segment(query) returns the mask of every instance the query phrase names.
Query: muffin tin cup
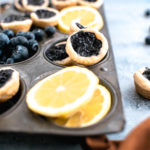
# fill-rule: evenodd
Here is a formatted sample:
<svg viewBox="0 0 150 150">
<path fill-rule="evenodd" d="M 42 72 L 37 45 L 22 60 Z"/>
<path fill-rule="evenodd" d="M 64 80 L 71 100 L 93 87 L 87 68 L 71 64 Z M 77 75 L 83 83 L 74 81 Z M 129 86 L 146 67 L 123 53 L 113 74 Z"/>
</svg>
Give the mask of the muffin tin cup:
<svg viewBox="0 0 150 150">
<path fill-rule="evenodd" d="M 121 131 L 123 128 L 125 122 L 124 119 L 122 104 L 121 95 L 117 77 L 113 54 L 109 36 L 108 31 L 106 25 L 104 13 L 103 8 L 101 8 L 101 13 L 103 17 L 104 23 L 105 25 L 101 31 L 106 37 L 108 41 L 109 45 L 109 52 L 105 58 L 100 62 L 94 65 L 86 67 L 95 73 L 100 79 L 100 83 L 107 87 L 110 91 L 112 98 L 112 104 L 111 109 L 107 115 L 99 122 L 93 125 L 88 127 L 78 128 L 67 128 L 56 125 L 48 120 L 44 117 L 38 115 L 29 110 L 27 106 L 26 101 L 25 95 L 30 88 L 36 83 L 48 75 L 60 70 L 63 66 L 57 65 L 48 61 L 45 56 L 45 52 L 47 48 L 56 42 L 67 38 L 68 36 L 57 31 L 52 39 L 46 40 L 40 44 L 40 49 L 38 53 L 34 56 L 24 62 L 16 63 L 12 65 L 6 65 L 12 67 L 20 72 L 21 79 L 23 79 L 23 88 L 24 90 L 21 97 L 15 105 L 9 110 L 0 117 L 0 132 L 22 133 L 35 134 L 46 134 L 66 136 L 85 136 L 103 134 Z M 3 15 L 5 16 L 13 12 L 13 7 L 9 10 Z M 19 12 L 14 12 L 17 13 Z"/>
<path fill-rule="evenodd" d="M 44 57 L 48 62 L 58 66 L 61 67 L 72 66 L 70 65 L 63 65 L 57 64 L 49 59 L 46 55 L 47 50 L 51 49 L 52 46 L 53 48 L 53 46 L 62 42 L 68 41 L 67 40 L 67 38 L 63 38 L 65 37 L 58 39 L 56 39 L 56 40 L 52 42 L 50 41 L 46 44 L 46 48 L 44 49 L 43 54 Z M 97 63 L 93 65 L 87 66 L 87 68 L 96 67 L 96 65 L 99 65 L 103 63 L 108 60 L 109 56 L 109 50 L 106 55 L 102 60 Z M 78 64 L 74 62 L 73 62 L 75 65 L 81 66 L 83 65 Z"/>
</svg>

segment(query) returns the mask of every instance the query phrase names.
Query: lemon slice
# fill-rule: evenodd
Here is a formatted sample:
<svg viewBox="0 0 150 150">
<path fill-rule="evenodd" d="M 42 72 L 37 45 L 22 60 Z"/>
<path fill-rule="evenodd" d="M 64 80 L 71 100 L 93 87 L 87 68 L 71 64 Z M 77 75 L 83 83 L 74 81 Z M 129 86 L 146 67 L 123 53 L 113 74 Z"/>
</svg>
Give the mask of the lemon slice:
<svg viewBox="0 0 150 150">
<path fill-rule="evenodd" d="M 26 100 L 27 104 L 29 108 L 30 109 L 36 113 L 49 117 L 57 117 L 62 116 L 67 114 L 71 114 L 77 110 L 80 107 L 85 104 L 89 102 L 93 95 L 95 90 L 98 83 L 98 79 L 94 73 L 85 68 L 78 67 L 74 66 L 75 67 L 68 67 L 59 71 L 54 74 L 47 77 L 39 82 L 28 92 Z"/>
<path fill-rule="evenodd" d="M 63 9 L 60 13 L 60 17 L 58 23 L 58 27 L 61 32 L 68 33 L 69 35 L 70 30 L 70 26 L 72 21 L 75 20 L 79 20 L 80 23 L 85 26 L 89 28 L 93 28 L 99 30 L 103 27 L 103 21 L 102 17 L 99 12 L 95 9 L 90 7 L 84 6 L 73 6 L 75 7 L 71 7 Z"/>
<path fill-rule="evenodd" d="M 91 125 L 99 121 L 106 116 L 111 107 L 111 97 L 109 92 L 104 86 L 98 85 L 92 98 L 89 102 L 80 108 L 78 112 L 76 112 L 73 116 L 68 119 L 60 118 L 56 118 L 58 119 L 52 120 L 57 124 L 62 125 L 68 127 L 83 127 Z"/>
</svg>

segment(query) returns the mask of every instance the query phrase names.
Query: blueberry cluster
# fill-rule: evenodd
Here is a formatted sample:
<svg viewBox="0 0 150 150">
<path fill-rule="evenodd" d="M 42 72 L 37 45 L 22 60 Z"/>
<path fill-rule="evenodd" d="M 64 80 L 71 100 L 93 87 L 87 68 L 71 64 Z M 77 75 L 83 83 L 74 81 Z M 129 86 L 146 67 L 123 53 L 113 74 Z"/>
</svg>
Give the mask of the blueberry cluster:
<svg viewBox="0 0 150 150">
<path fill-rule="evenodd" d="M 57 28 L 53 27 L 50 26 L 45 28 L 45 32 L 41 29 L 37 28 L 33 29 L 32 32 L 19 32 L 16 34 L 11 30 L 10 29 L 0 30 L 0 64 L 12 64 L 18 62 L 23 61 L 29 58 L 35 54 L 38 50 L 39 48 L 39 44 L 38 42 L 42 41 L 44 38 L 45 33 L 47 34 L 48 37 L 50 37 L 55 33 L 56 29 Z"/>
<path fill-rule="evenodd" d="M 67 44 L 62 44 L 58 45 L 54 45 L 47 50 L 46 52 L 46 56 L 52 61 L 57 61 L 62 60 L 68 57 L 68 54 L 67 54 L 65 49 L 66 45 Z"/>
<path fill-rule="evenodd" d="M 143 73 L 144 76 L 149 80 L 150 80 L 150 68 L 146 68 L 146 69 Z"/>
<path fill-rule="evenodd" d="M 72 36 L 71 37 L 71 42 L 74 50 L 79 54 L 80 54 L 80 56 L 88 57 L 94 55 L 98 55 L 101 47 L 102 47 L 102 41 L 98 40 L 95 35 L 96 34 L 89 32 L 85 32 L 82 31 L 78 32 Z"/>
</svg>

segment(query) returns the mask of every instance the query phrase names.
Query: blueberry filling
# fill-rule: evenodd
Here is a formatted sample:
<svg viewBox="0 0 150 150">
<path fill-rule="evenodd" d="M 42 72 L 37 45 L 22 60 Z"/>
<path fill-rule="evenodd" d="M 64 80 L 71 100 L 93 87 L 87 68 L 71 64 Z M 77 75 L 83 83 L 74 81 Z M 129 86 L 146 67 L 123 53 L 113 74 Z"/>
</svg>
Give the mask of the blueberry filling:
<svg viewBox="0 0 150 150">
<path fill-rule="evenodd" d="M 42 5 L 44 2 L 44 0 L 28 0 L 28 4 L 33 5 Z"/>
<path fill-rule="evenodd" d="M 48 18 L 52 17 L 56 15 L 56 13 L 54 13 L 54 12 L 42 9 L 38 10 L 37 9 L 36 14 L 37 14 L 39 18 Z"/>
<path fill-rule="evenodd" d="M 92 2 L 96 2 L 98 0 L 83 0 L 85 1 Z"/>
<path fill-rule="evenodd" d="M 22 6 L 23 6 L 22 1 L 23 0 L 19 0 L 18 3 Z"/>
<path fill-rule="evenodd" d="M 71 41 L 73 48 L 80 56 L 89 57 L 89 56 L 96 55 L 96 57 L 99 53 L 100 49 L 102 46 L 102 41 L 98 40 L 95 35 L 96 34 L 89 32 L 85 32 L 81 31 L 77 33 L 72 36 L 71 37 Z"/>
<path fill-rule="evenodd" d="M 13 70 L 9 69 L 5 70 L 1 70 L 0 73 L 0 88 L 4 86 L 6 82 L 10 80 L 11 76 L 12 76 Z"/>
<path fill-rule="evenodd" d="M 3 22 L 8 23 L 14 21 L 23 21 L 28 18 L 28 17 L 16 15 L 10 15 L 6 17 Z"/>
<path fill-rule="evenodd" d="M 57 45 L 55 45 L 49 48 L 46 52 L 46 56 L 47 56 L 49 60 L 53 61 L 57 61 L 62 60 L 68 57 L 68 54 L 67 54 L 65 49 L 66 45 L 67 44 L 60 44 L 56 46 Z"/>
<path fill-rule="evenodd" d="M 86 28 L 82 25 L 78 23 L 76 23 L 77 27 L 81 29 L 82 29 Z"/>
<path fill-rule="evenodd" d="M 143 73 L 143 76 L 149 80 L 150 80 L 150 68 L 145 67 L 147 68 L 146 69 Z"/>
</svg>

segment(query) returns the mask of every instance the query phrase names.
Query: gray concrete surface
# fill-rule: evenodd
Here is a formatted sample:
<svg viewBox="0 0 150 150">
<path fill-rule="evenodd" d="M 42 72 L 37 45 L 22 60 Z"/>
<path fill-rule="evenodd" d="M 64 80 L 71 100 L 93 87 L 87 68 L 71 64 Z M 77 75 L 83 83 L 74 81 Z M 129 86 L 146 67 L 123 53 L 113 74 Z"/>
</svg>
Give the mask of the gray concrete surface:
<svg viewBox="0 0 150 150">
<path fill-rule="evenodd" d="M 144 38 L 150 33 L 148 30 L 150 26 L 150 18 L 144 17 L 144 13 L 146 9 L 150 8 L 150 0 L 125 0 L 127 1 L 121 0 L 105 0 L 105 9 L 107 20 L 109 30 L 111 38 L 115 59 L 118 75 L 119 82 L 122 94 L 126 123 L 124 130 L 120 133 L 114 134 L 109 135 L 109 138 L 114 139 L 124 139 L 132 129 L 144 119 L 150 116 L 150 101 L 139 96 L 135 91 L 133 79 L 133 73 L 140 68 L 144 66 L 150 67 L 150 46 L 145 46 L 144 42 Z"/>
</svg>

